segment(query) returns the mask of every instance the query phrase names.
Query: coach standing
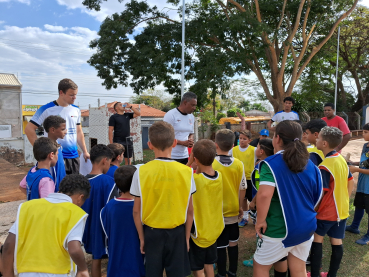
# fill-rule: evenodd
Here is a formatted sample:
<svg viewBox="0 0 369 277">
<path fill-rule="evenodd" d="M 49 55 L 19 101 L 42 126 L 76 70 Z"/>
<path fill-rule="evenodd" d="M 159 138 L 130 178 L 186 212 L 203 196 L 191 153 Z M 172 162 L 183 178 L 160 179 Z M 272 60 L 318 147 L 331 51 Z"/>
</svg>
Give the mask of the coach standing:
<svg viewBox="0 0 369 277">
<path fill-rule="evenodd" d="M 59 139 L 58 142 L 62 146 L 62 150 L 65 166 L 66 174 L 79 174 L 79 157 L 77 143 L 83 151 L 83 155 L 86 161 L 90 158 L 90 156 L 87 150 L 81 125 L 81 114 L 80 110 L 77 106 L 73 105 L 75 101 L 78 91 L 78 87 L 71 79 L 64 79 L 59 82 L 58 86 L 59 96 L 57 100 L 40 107 L 25 128 L 25 133 L 32 146 L 37 138 L 36 130 L 44 121 L 49 115 L 56 115 L 60 116 L 66 120 L 66 125 L 67 133 L 64 139 Z M 46 132 L 44 136 L 48 136 Z"/>
<path fill-rule="evenodd" d="M 197 104 L 197 97 L 195 93 L 191 92 L 186 92 L 183 96 L 179 107 L 173 109 L 167 112 L 164 117 L 164 120 L 173 126 L 175 133 L 175 139 L 177 140 L 177 144 L 172 150 L 171 158 L 183 164 L 187 164 L 189 155 L 187 147 L 193 147 L 194 142 L 190 135 L 194 133 L 194 123 L 195 119 L 192 113 L 195 111 Z"/>
<path fill-rule="evenodd" d="M 141 115 L 139 110 L 137 108 L 133 108 L 131 104 L 127 103 L 122 104 L 121 102 L 117 102 L 114 106 L 114 110 L 116 111 L 116 114 L 112 115 L 109 120 L 109 139 L 110 143 L 118 143 L 123 145 L 125 149 L 124 154 L 125 161 L 125 165 L 131 165 L 131 158 L 133 154 L 133 143 L 131 140 L 127 140 L 127 137 L 130 137 L 130 120 L 137 117 Z M 133 113 L 125 111 L 132 109 Z"/>
</svg>

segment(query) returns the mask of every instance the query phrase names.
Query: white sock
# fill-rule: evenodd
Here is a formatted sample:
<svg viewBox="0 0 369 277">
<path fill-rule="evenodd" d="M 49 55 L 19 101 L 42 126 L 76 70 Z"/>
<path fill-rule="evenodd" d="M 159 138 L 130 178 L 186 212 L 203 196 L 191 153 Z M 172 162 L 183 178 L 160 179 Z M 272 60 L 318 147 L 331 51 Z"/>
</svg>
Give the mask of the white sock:
<svg viewBox="0 0 369 277">
<path fill-rule="evenodd" d="M 244 211 L 243 214 L 243 218 L 247 220 L 248 220 L 249 217 L 248 212 L 249 211 Z"/>
</svg>

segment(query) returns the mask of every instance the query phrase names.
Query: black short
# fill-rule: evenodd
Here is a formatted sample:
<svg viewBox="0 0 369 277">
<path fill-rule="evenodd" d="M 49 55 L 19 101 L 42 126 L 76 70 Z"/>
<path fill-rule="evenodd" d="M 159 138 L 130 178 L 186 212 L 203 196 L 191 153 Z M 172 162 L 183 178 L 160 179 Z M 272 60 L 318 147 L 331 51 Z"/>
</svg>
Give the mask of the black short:
<svg viewBox="0 0 369 277">
<path fill-rule="evenodd" d="M 65 170 L 67 175 L 74 174 L 79 174 L 80 161 L 79 157 L 75 158 L 71 158 L 71 159 L 64 158 Z"/>
<path fill-rule="evenodd" d="M 217 244 L 215 243 L 209 247 L 205 248 L 200 247 L 194 243 L 192 239 L 190 239 L 190 246 L 189 257 L 191 269 L 191 271 L 196 271 L 204 269 L 204 265 L 207 264 L 212 264 L 216 263 L 217 259 Z"/>
<path fill-rule="evenodd" d="M 145 241 L 146 275 L 148 277 L 162 277 L 164 268 L 166 272 L 166 276 L 171 277 L 184 277 L 190 275 L 191 273 L 187 248 L 185 230 L 185 225 L 181 225 L 173 229 L 156 229 L 145 225 L 144 228 Z"/>
<path fill-rule="evenodd" d="M 366 213 L 369 214 L 369 194 L 366 194 L 361 192 L 357 192 L 355 196 L 354 202 L 354 206 L 359 209 L 365 209 Z"/>
<path fill-rule="evenodd" d="M 183 158 L 185 159 L 172 159 L 182 164 L 186 165 L 188 162 L 188 158 Z"/>
<path fill-rule="evenodd" d="M 252 184 L 251 180 L 247 180 L 247 187 L 246 191 L 245 198 L 246 199 L 250 202 L 252 201 Z"/>
<path fill-rule="evenodd" d="M 133 145 L 131 144 L 125 145 L 127 144 L 121 144 L 123 145 L 125 149 L 124 154 L 124 158 L 132 158 L 134 149 L 133 150 Z"/>
<path fill-rule="evenodd" d="M 237 242 L 239 239 L 239 230 L 238 223 L 232 223 L 234 224 L 225 225 L 225 227 L 222 232 L 217 241 L 217 248 L 224 248 L 229 246 L 229 242 Z"/>
</svg>

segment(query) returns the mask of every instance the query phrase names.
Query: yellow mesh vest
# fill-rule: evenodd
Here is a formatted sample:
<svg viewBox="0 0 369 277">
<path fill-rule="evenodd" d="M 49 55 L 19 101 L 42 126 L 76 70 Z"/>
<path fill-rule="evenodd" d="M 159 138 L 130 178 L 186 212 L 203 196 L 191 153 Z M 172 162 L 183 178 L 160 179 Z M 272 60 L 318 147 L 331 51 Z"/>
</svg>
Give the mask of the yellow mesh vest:
<svg viewBox="0 0 369 277">
<path fill-rule="evenodd" d="M 219 161 L 215 159 L 213 163 L 213 168 L 222 174 L 223 184 L 223 217 L 232 217 L 238 215 L 239 211 L 239 188 L 242 180 L 244 168 L 242 162 L 235 158 L 232 164 L 227 166 L 226 165 L 222 165 Z"/>
<path fill-rule="evenodd" d="M 217 179 L 210 179 L 201 174 L 194 174 L 194 178 L 196 185 L 196 192 L 193 196 L 194 219 L 196 230 L 196 234 L 191 234 L 192 239 L 197 246 L 204 248 L 206 248 L 214 244 L 224 229 L 223 208 L 223 187 L 222 176 L 220 172 L 218 172 L 219 175 Z"/>
<path fill-rule="evenodd" d="M 349 215 L 349 206 L 348 183 L 348 175 L 349 173 L 347 164 L 344 158 L 340 155 L 336 156 L 330 156 L 324 159 L 320 165 L 326 168 L 332 175 L 334 179 L 334 192 L 333 194 L 338 216 L 338 221 L 342 219 L 346 219 Z"/>
<path fill-rule="evenodd" d="M 232 155 L 236 158 L 243 162 L 245 172 L 245 176 L 247 180 L 251 180 L 251 173 L 253 172 L 255 165 L 255 147 L 250 145 L 249 145 L 246 151 L 243 151 L 245 152 L 240 151 L 239 146 L 234 147 L 232 151 Z"/>
<path fill-rule="evenodd" d="M 65 250 L 64 245 L 67 236 L 77 223 L 87 215 L 81 208 L 69 202 L 58 203 L 58 204 L 51 203 L 45 199 L 39 199 L 22 203 L 18 216 L 18 227 L 16 239 L 16 269 L 18 273 L 33 272 L 56 274 L 69 274 L 73 269 L 73 263 L 67 251 Z"/>
<path fill-rule="evenodd" d="M 323 160 L 325 159 L 324 155 L 322 151 L 317 149 L 315 145 L 310 145 L 306 147 L 308 148 L 307 149 L 309 153 L 314 153 L 318 154 L 321 158 Z"/>
<path fill-rule="evenodd" d="M 169 161 L 153 160 L 139 168 L 139 175 L 141 194 L 141 206 L 142 222 L 147 225 L 153 228 L 168 229 L 172 229 L 185 223 L 191 190 L 192 170 L 191 168 L 174 161 Z"/>
</svg>

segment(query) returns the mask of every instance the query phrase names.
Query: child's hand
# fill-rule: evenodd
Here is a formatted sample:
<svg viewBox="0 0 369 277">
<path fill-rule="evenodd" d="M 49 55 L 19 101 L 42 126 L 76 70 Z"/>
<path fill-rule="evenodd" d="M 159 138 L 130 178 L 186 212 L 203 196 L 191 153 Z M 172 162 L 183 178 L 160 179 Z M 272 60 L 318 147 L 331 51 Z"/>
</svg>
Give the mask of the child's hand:
<svg viewBox="0 0 369 277">
<path fill-rule="evenodd" d="M 89 277 L 89 274 L 87 268 L 86 270 L 82 271 L 77 270 L 77 272 L 76 277 Z"/>
<path fill-rule="evenodd" d="M 350 172 L 353 173 L 358 172 L 358 170 L 359 168 L 355 166 L 351 165 L 348 166 Z"/>
<path fill-rule="evenodd" d="M 249 209 L 254 210 L 256 209 L 256 205 L 254 204 L 256 204 L 254 200 L 255 198 L 249 203 Z"/>
<path fill-rule="evenodd" d="M 144 247 L 144 240 L 140 240 L 140 248 L 141 254 L 145 254 Z"/>
<path fill-rule="evenodd" d="M 256 220 L 255 229 L 255 230 L 257 234 L 260 237 L 258 238 L 262 238 L 262 236 L 265 232 L 267 228 L 267 224 L 266 221 L 261 222 L 257 221 Z"/>
<path fill-rule="evenodd" d="M 243 210 L 241 206 L 239 209 L 239 212 L 238 219 L 241 219 L 243 216 Z"/>
<path fill-rule="evenodd" d="M 189 239 L 186 238 L 187 250 L 188 253 L 190 248 L 189 243 Z"/>
</svg>

